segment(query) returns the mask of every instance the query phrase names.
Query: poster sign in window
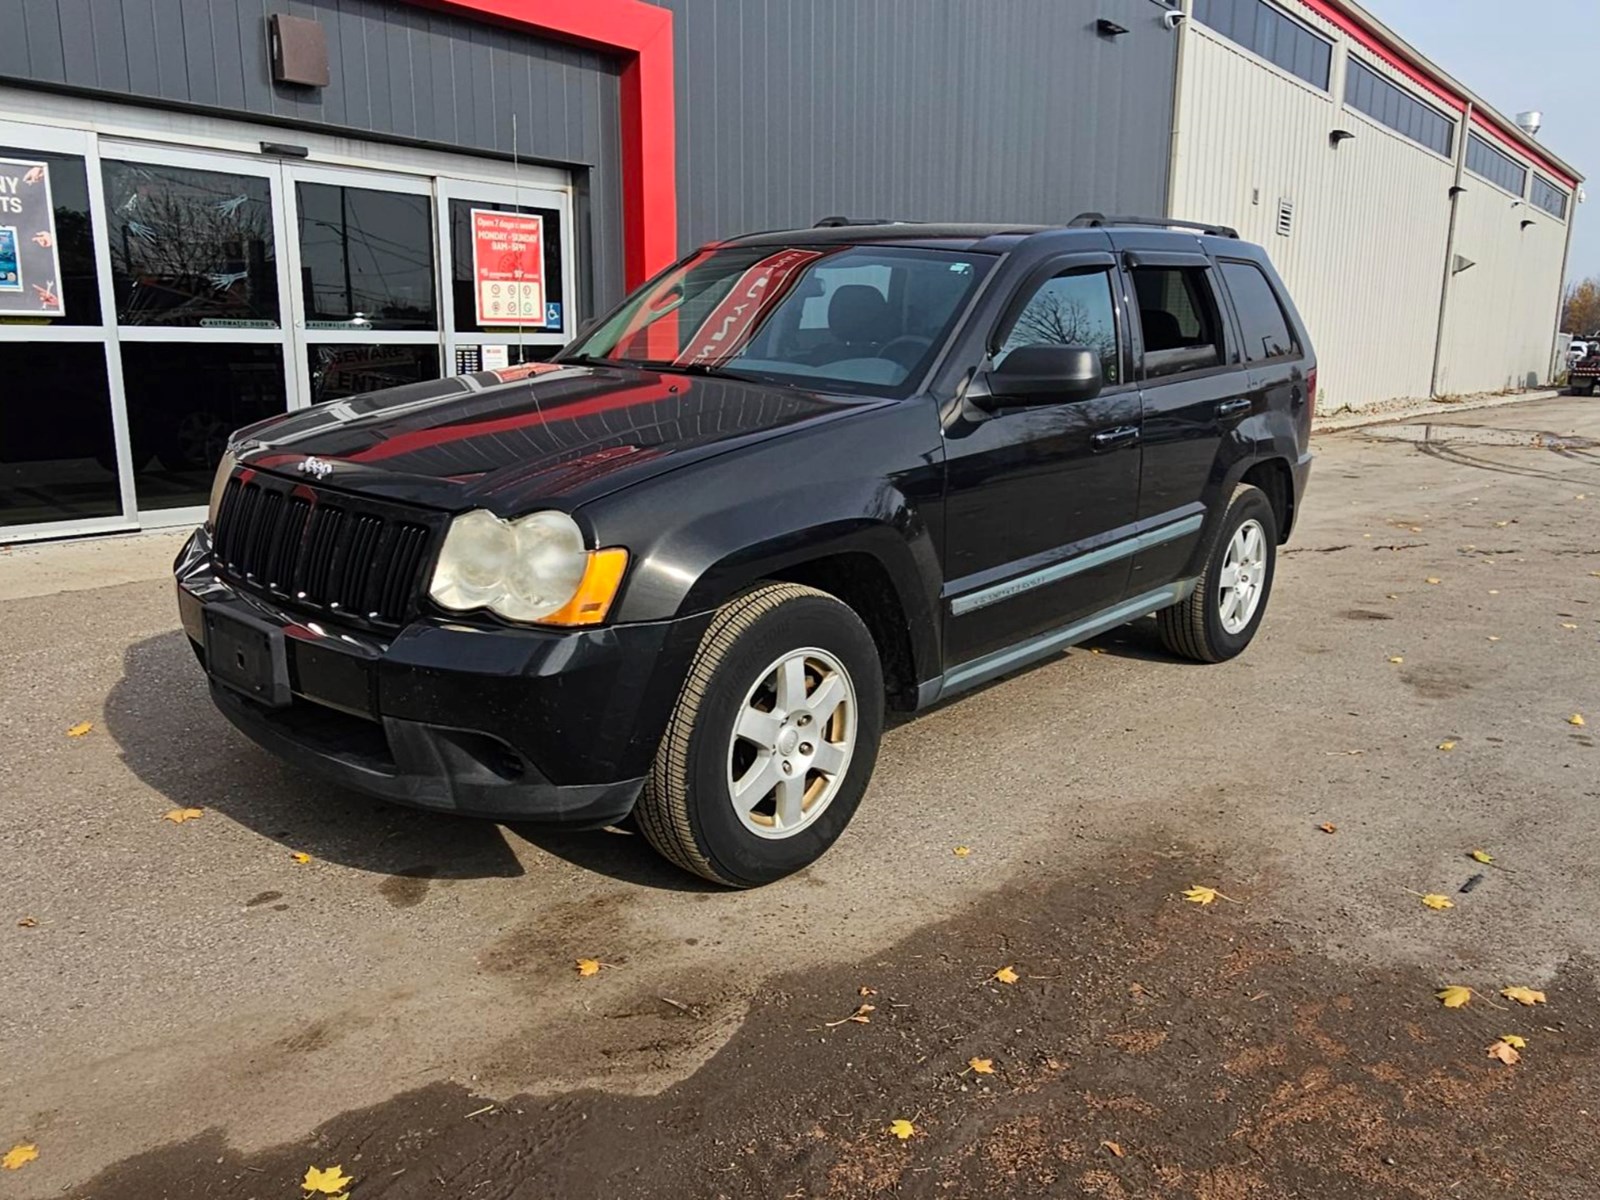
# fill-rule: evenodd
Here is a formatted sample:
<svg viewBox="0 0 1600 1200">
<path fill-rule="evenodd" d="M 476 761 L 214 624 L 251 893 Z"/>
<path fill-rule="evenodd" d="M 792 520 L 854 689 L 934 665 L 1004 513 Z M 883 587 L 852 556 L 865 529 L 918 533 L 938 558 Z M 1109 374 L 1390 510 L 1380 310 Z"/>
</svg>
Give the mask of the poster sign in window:
<svg viewBox="0 0 1600 1200">
<path fill-rule="evenodd" d="M 535 215 L 477 209 L 471 210 L 473 238 L 473 260 L 477 323 L 482 326 L 546 326 L 547 313 L 543 282 L 543 217 Z"/>
<path fill-rule="evenodd" d="M 63 315 L 60 266 L 48 163 L 0 157 L 0 315 L 22 314 L 57 319 Z"/>
</svg>

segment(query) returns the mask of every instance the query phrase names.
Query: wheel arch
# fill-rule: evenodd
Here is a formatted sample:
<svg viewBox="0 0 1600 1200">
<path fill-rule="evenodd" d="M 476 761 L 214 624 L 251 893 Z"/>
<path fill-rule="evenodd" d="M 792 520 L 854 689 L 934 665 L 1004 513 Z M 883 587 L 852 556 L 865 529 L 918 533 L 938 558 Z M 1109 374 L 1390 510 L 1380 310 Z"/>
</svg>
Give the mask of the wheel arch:
<svg viewBox="0 0 1600 1200">
<path fill-rule="evenodd" d="M 1251 462 L 1223 494 L 1231 494 L 1233 487 L 1240 483 L 1255 486 L 1264 492 L 1272 506 L 1277 525 L 1278 541 L 1280 545 L 1288 541 L 1296 514 L 1294 478 L 1288 459 L 1280 457 L 1271 457 Z"/>
</svg>

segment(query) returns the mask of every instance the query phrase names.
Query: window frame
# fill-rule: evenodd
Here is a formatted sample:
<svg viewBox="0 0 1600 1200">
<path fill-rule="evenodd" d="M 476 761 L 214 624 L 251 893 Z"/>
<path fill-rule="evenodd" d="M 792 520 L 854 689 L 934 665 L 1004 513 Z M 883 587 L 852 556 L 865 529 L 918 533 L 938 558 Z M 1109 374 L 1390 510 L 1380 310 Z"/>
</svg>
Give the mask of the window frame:
<svg viewBox="0 0 1600 1200">
<path fill-rule="evenodd" d="M 1531 205 L 1555 219 L 1565 222 L 1570 211 L 1573 194 L 1551 181 L 1535 170 L 1528 186 L 1528 198 Z M 1556 209 L 1543 202 L 1539 188 L 1545 189 L 1545 195 L 1559 198 L 1560 208 Z"/>
<path fill-rule="evenodd" d="M 1459 119 L 1440 109 L 1389 78 L 1358 55 L 1350 51 L 1347 55 L 1344 94 L 1341 101 L 1344 106 L 1445 160 L 1453 162 L 1461 132 Z M 1447 146 L 1442 149 L 1417 136 L 1415 119 L 1424 114 L 1430 114 L 1440 120 L 1448 131 Z M 1397 102 L 1393 120 L 1387 114 L 1389 101 Z M 1360 100 L 1364 84 L 1368 95 L 1368 106 L 1364 108 Z M 1404 128 L 1409 119 L 1412 129 Z M 1377 90 L 1383 88 L 1381 98 Z"/>
<path fill-rule="evenodd" d="M 1489 141 L 1474 131 L 1469 131 L 1464 167 L 1477 178 L 1520 200 L 1527 195 L 1531 170 L 1526 164 L 1491 145 Z M 1509 164 L 1520 172 L 1521 178 L 1520 190 L 1513 190 L 1503 181 L 1473 165 L 1473 151 L 1476 147 L 1492 159 Z"/>
<path fill-rule="evenodd" d="M 1204 378 L 1244 369 L 1230 298 L 1225 289 L 1209 276 L 1218 269 L 1216 261 L 1207 255 L 1183 252 L 1166 253 L 1130 250 L 1131 260 L 1123 263 L 1129 299 L 1129 321 L 1138 332 L 1138 353 L 1135 361 L 1138 385 L 1146 388 Z M 1198 272 L 1205 278 L 1217 327 L 1221 334 L 1220 362 L 1208 366 L 1177 370 L 1151 375 L 1146 360 L 1152 352 L 1145 349 L 1142 315 L 1135 318 L 1133 310 L 1137 308 L 1137 285 L 1134 273 L 1140 270 L 1172 270 Z"/>
<path fill-rule="evenodd" d="M 1027 305 L 1045 284 L 1058 277 L 1069 274 L 1104 273 L 1107 277 L 1118 344 L 1117 359 L 1119 382 L 1104 384 L 1099 395 L 1110 395 L 1135 389 L 1138 384 L 1133 371 L 1132 321 L 1127 308 L 1126 280 L 1122 277 L 1117 257 L 1109 251 L 1088 251 L 1054 256 L 1034 267 L 1015 287 L 988 331 L 985 342 L 986 368 L 992 371 L 997 364 L 996 358 Z"/>
<path fill-rule="evenodd" d="M 1242 364 L 1247 369 L 1264 365 L 1270 365 L 1302 358 L 1305 352 L 1298 329 L 1285 302 L 1285 298 L 1272 278 L 1260 263 L 1246 258 L 1220 256 L 1216 259 L 1218 278 L 1227 295 L 1227 301 L 1238 331 Z M 1252 360 L 1249 356 L 1245 327 L 1239 307 L 1227 279 L 1226 270 L 1228 266 L 1246 267 L 1254 270 L 1261 279 L 1279 311 L 1290 340 L 1290 348 L 1283 353 Z"/>
<path fill-rule="evenodd" d="M 1270 0 L 1202 0 L 1206 3 L 1228 3 L 1231 13 L 1236 13 L 1239 5 L 1250 4 L 1250 42 L 1234 35 L 1242 30 L 1231 21 L 1227 31 L 1200 16 L 1198 0 L 1194 19 L 1218 37 L 1318 92 L 1331 96 L 1334 79 L 1333 63 L 1335 44 L 1334 40 Z M 1289 57 L 1292 65 L 1284 65 L 1276 56 L 1280 51 L 1279 41 L 1283 24 L 1269 24 L 1265 28 L 1260 20 L 1263 9 L 1279 21 L 1295 28 L 1308 42 L 1297 36 L 1295 50 Z M 1311 70 L 1321 69 L 1321 81 L 1299 71 L 1299 50 L 1301 45 L 1313 47 Z M 1325 54 L 1315 54 L 1314 47 L 1320 43 Z M 1265 52 L 1265 42 L 1271 42 L 1272 55 Z"/>
</svg>

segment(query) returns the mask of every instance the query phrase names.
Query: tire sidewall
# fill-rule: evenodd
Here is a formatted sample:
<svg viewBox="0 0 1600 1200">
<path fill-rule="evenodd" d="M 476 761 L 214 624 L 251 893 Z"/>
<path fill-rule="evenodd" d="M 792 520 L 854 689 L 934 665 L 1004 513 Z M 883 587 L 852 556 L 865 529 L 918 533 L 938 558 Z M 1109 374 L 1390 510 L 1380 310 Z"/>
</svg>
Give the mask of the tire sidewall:
<svg viewBox="0 0 1600 1200">
<path fill-rule="evenodd" d="M 1207 641 L 1218 662 L 1236 657 L 1250 644 L 1266 614 L 1275 580 L 1278 533 L 1275 513 L 1266 495 L 1259 488 L 1247 487 L 1236 494 L 1225 515 L 1204 573 L 1198 585 L 1204 592 L 1203 610 Z M 1231 633 L 1223 626 L 1220 610 L 1220 577 L 1226 560 L 1228 547 L 1237 531 L 1247 520 L 1257 520 L 1264 530 L 1266 545 L 1266 566 L 1260 599 L 1249 623 L 1237 633 Z"/>
<path fill-rule="evenodd" d="M 852 610 L 840 602 L 820 595 L 791 599 L 762 615 L 733 645 L 716 665 L 690 739 L 686 760 L 691 829 L 701 851 L 723 877 L 741 886 L 755 886 L 779 879 L 811 864 L 833 844 L 855 813 L 875 767 L 884 714 L 882 669 L 873 637 Z M 848 671 L 856 695 L 856 740 L 842 786 L 819 817 L 793 836 L 781 839 L 762 838 L 743 827 L 728 791 L 727 758 L 738 713 L 760 673 L 774 661 L 800 648 L 828 650 Z"/>
</svg>

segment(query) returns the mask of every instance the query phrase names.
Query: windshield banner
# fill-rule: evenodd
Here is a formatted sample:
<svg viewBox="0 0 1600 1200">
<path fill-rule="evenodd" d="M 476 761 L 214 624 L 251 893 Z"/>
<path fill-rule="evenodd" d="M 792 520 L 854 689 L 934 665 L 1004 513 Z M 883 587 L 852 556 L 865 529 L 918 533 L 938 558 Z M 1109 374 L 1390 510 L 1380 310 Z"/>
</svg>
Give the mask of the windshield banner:
<svg viewBox="0 0 1600 1200">
<path fill-rule="evenodd" d="M 46 318 L 60 318 L 63 314 L 60 287 L 61 278 L 48 163 L 0 158 L 0 314 L 23 314 Z"/>
<path fill-rule="evenodd" d="M 754 335 L 764 317 L 796 282 L 805 266 L 824 255 L 822 251 L 787 249 L 757 262 L 743 273 L 729 292 L 694 333 L 673 363 L 679 366 L 710 364 L 724 361 L 739 351 Z"/>
</svg>

